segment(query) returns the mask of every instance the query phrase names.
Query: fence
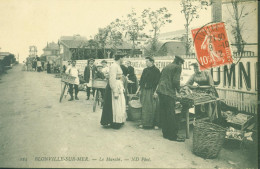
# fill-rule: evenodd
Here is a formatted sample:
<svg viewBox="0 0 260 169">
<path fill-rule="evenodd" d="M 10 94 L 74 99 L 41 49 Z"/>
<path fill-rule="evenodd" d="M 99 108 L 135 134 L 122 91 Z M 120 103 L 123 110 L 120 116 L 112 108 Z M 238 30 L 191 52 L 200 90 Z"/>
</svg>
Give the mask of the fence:
<svg viewBox="0 0 260 169">
<path fill-rule="evenodd" d="M 255 92 L 247 92 L 235 90 L 227 89 L 223 89 L 217 88 L 218 93 L 220 98 L 224 100 L 225 103 L 231 106 L 237 107 L 238 109 L 238 110 L 247 112 L 253 114 L 257 115 L 257 93 Z"/>
</svg>

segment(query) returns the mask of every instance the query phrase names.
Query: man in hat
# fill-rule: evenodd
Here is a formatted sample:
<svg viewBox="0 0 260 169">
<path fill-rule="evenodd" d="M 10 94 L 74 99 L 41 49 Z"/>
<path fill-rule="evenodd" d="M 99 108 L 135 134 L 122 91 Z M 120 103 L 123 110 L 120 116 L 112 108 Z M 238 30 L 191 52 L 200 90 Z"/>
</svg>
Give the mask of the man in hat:
<svg viewBox="0 0 260 169">
<path fill-rule="evenodd" d="M 161 119 L 161 123 L 163 135 L 164 138 L 169 140 L 182 142 L 186 140 L 177 136 L 178 130 L 178 125 L 175 112 L 176 96 L 176 92 L 179 92 L 180 88 L 180 77 L 182 69 L 182 65 L 184 61 L 181 57 L 177 56 L 175 56 L 175 58 L 173 62 L 164 67 L 161 73 L 161 75 L 158 86 L 157 91 L 159 98 L 159 106 Z"/>
<path fill-rule="evenodd" d="M 94 75 L 97 70 L 95 65 L 94 64 L 95 60 L 92 58 L 88 60 L 88 64 L 85 68 L 84 73 L 84 79 L 87 84 L 87 100 L 89 100 L 90 94 L 90 90 L 92 87 L 92 83 L 94 79 Z M 94 89 L 92 89 L 93 91 L 93 97 L 94 95 Z"/>
</svg>

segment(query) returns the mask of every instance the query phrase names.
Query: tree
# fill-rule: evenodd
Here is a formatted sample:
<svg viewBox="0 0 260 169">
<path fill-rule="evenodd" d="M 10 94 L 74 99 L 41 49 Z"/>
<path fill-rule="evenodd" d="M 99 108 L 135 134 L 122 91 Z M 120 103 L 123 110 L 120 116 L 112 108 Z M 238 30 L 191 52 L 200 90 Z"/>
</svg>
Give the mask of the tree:
<svg viewBox="0 0 260 169">
<path fill-rule="evenodd" d="M 103 56 L 105 57 L 106 52 L 105 49 L 106 46 L 109 33 L 109 31 L 108 27 L 104 27 L 106 28 L 99 28 L 98 33 L 94 38 L 96 42 L 97 42 L 99 47 L 103 49 Z"/>
<path fill-rule="evenodd" d="M 237 49 L 237 52 L 239 55 L 243 53 L 245 44 L 246 43 L 243 38 L 241 34 L 244 28 L 244 23 L 246 23 L 241 20 L 248 15 L 256 10 L 256 8 L 253 10 L 249 12 L 246 12 L 246 5 L 244 5 L 241 3 L 245 0 L 231 0 L 231 2 L 233 11 L 232 13 L 228 7 L 227 8 L 230 14 L 233 21 L 229 20 L 231 22 L 229 22 L 232 28 L 231 32 L 234 37 L 235 41 L 235 45 Z"/>
<path fill-rule="evenodd" d="M 128 35 L 129 36 L 132 43 L 131 57 L 135 56 L 134 55 L 134 53 L 137 39 L 142 37 L 146 35 L 140 31 L 143 31 L 146 24 L 147 23 L 142 16 L 137 16 L 137 13 L 132 9 L 131 13 L 127 15 L 127 19 L 125 19 L 122 23 L 123 30 L 126 31 L 126 35 Z"/>
<path fill-rule="evenodd" d="M 112 49 L 114 53 L 118 51 L 117 50 L 118 46 L 122 45 L 123 40 L 122 37 L 123 37 L 121 31 L 122 33 L 122 24 L 120 19 L 116 19 L 115 21 L 110 23 L 107 28 L 108 30 L 108 44 L 112 46 Z"/>
<path fill-rule="evenodd" d="M 184 13 L 185 19 L 186 22 L 184 26 L 185 26 L 186 34 L 184 36 L 185 40 L 185 44 L 186 54 L 187 56 L 190 52 L 191 44 L 191 39 L 189 37 L 189 27 L 194 18 L 199 18 L 199 13 L 201 9 L 208 9 L 203 6 L 207 6 L 209 4 L 205 1 L 201 1 L 187 0 L 181 0 L 181 4 L 182 8 L 181 13 Z"/>
<path fill-rule="evenodd" d="M 88 42 L 88 46 L 90 49 L 90 57 L 97 58 L 98 43 L 95 39 L 90 39 Z M 93 53 L 92 50 L 93 52 L 93 48 L 95 52 L 94 51 L 94 55 Z"/>
<path fill-rule="evenodd" d="M 150 50 L 151 50 L 152 55 L 155 55 L 157 51 L 158 36 L 162 27 L 163 26 L 167 23 L 171 23 L 173 21 L 169 18 L 171 18 L 171 14 L 169 13 L 167 8 L 165 7 L 163 7 L 157 10 L 153 11 L 149 8 L 150 9 L 145 9 L 142 13 L 142 17 L 146 19 L 147 19 L 148 23 L 150 24 L 152 28 L 150 31 L 152 34 L 152 39 L 150 40 L 151 46 Z"/>
</svg>

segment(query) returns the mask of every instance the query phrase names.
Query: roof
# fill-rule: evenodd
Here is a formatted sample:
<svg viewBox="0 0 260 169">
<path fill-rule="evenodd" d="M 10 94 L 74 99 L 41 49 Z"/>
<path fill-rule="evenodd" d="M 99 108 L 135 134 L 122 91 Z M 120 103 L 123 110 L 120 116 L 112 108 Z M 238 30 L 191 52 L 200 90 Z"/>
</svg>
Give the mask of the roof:
<svg viewBox="0 0 260 169">
<path fill-rule="evenodd" d="M 0 56 L 7 56 L 12 54 L 8 52 L 0 52 Z"/>
<path fill-rule="evenodd" d="M 159 35 L 158 39 L 162 40 L 163 39 L 173 39 L 175 37 L 179 37 L 184 36 L 182 35 L 186 33 L 186 31 L 187 30 L 183 29 L 181 30 L 180 30 L 168 32 L 163 33 L 159 34 Z"/>
<path fill-rule="evenodd" d="M 117 46 L 118 49 L 132 49 L 132 44 L 128 43 L 124 41 L 123 40 L 122 44 Z M 113 46 L 109 44 L 104 47 L 106 48 L 113 48 Z M 135 48 L 138 49 L 138 47 Z"/>
<path fill-rule="evenodd" d="M 59 45 L 53 42 L 52 42 L 48 44 L 47 42 L 47 46 L 42 50 L 59 50 Z"/>
<path fill-rule="evenodd" d="M 60 40 L 60 43 L 67 47 L 68 48 L 78 48 L 83 46 L 84 44 L 88 49 L 88 41 L 86 40 L 76 40 L 70 39 L 72 40 Z M 132 49 L 132 44 L 128 43 L 124 41 L 123 40 L 122 44 L 117 46 L 118 49 Z M 104 47 L 107 49 L 113 48 L 113 45 L 109 44 L 108 44 Z M 137 46 L 136 49 L 139 49 Z"/>
<path fill-rule="evenodd" d="M 185 42 L 171 41 L 167 41 L 169 42 L 165 42 L 159 49 L 160 51 L 164 51 L 164 48 L 168 49 L 166 50 L 167 54 L 172 55 L 184 55 L 186 51 L 185 44 Z"/>
<path fill-rule="evenodd" d="M 78 48 L 82 46 L 87 43 L 87 41 L 79 40 L 60 40 L 60 43 L 64 45 L 69 48 Z"/>
</svg>

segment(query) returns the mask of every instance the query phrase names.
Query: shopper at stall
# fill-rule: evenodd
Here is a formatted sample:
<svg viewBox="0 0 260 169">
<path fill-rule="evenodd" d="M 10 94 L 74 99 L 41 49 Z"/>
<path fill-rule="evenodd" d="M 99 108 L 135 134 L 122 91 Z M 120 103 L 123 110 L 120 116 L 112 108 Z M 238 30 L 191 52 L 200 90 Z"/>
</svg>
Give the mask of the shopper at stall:
<svg viewBox="0 0 260 169">
<path fill-rule="evenodd" d="M 115 62 L 110 66 L 109 71 L 109 82 L 106 88 L 105 94 L 104 103 L 101 120 L 101 125 L 106 126 L 112 125 L 110 126 L 114 128 L 118 129 L 123 125 L 126 120 L 127 115 L 126 114 L 126 105 L 124 93 L 124 89 L 122 77 L 123 76 L 123 72 L 120 66 L 122 64 L 124 55 L 122 55 L 116 54 L 114 58 Z"/>
<path fill-rule="evenodd" d="M 134 67 L 131 66 L 131 62 L 129 61 L 126 62 L 127 67 L 127 71 L 128 85 L 128 90 L 129 94 L 133 94 L 136 93 L 137 89 L 137 79 L 135 73 Z"/>
<path fill-rule="evenodd" d="M 177 56 L 175 56 L 174 62 L 167 65 L 167 66 L 163 68 L 159 82 L 157 91 L 159 98 L 159 105 L 161 121 L 163 137 L 170 140 L 175 141 L 183 142 L 185 139 L 178 136 L 178 121 L 176 117 L 175 110 L 176 98 L 176 94 L 180 89 L 180 77 L 182 70 L 182 65 L 184 61 L 181 57 Z"/>
<path fill-rule="evenodd" d="M 97 70 L 95 65 L 94 64 L 95 60 L 92 58 L 88 60 L 88 64 L 85 68 L 84 73 L 84 79 L 87 84 L 87 91 L 86 89 L 87 95 L 87 100 L 89 100 L 90 96 L 90 92 L 91 88 L 92 88 L 93 96 L 94 98 L 94 92 L 95 92 L 93 88 L 92 87 L 93 79 L 94 79 L 94 75 Z"/>
<path fill-rule="evenodd" d="M 79 100 L 78 96 L 77 98 L 78 93 L 79 77 L 79 71 L 76 67 L 76 62 L 74 59 L 72 62 L 72 66 L 67 69 L 66 72 L 68 74 L 74 77 L 75 77 L 75 79 L 74 83 L 70 84 L 69 85 L 69 93 L 71 97 L 68 101 L 70 101 L 74 100 L 73 93 L 73 88 L 75 91 L 75 100 Z"/>
<path fill-rule="evenodd" d="M 147 68 L 144 69 L 141 76 L 140 82 L 140 86 L 137 92 L 138 95 L 139 91 L 140 91 L 140 100 L 142 105 L 142 109 L 141 124 L 138 126 L 141 128 L 149 128 L 153 127 L 158 128 L 158 124 L 154 124 L 155 116 L 158 104 L 157 106 L 157 101 L 156 103 L 157 95 L 155 92 L 156 89 L 160 78 L 160 71 L 154 64 L 154 59 L 150 57 L 146 57 L 146 62 Z"/>
</svg>

